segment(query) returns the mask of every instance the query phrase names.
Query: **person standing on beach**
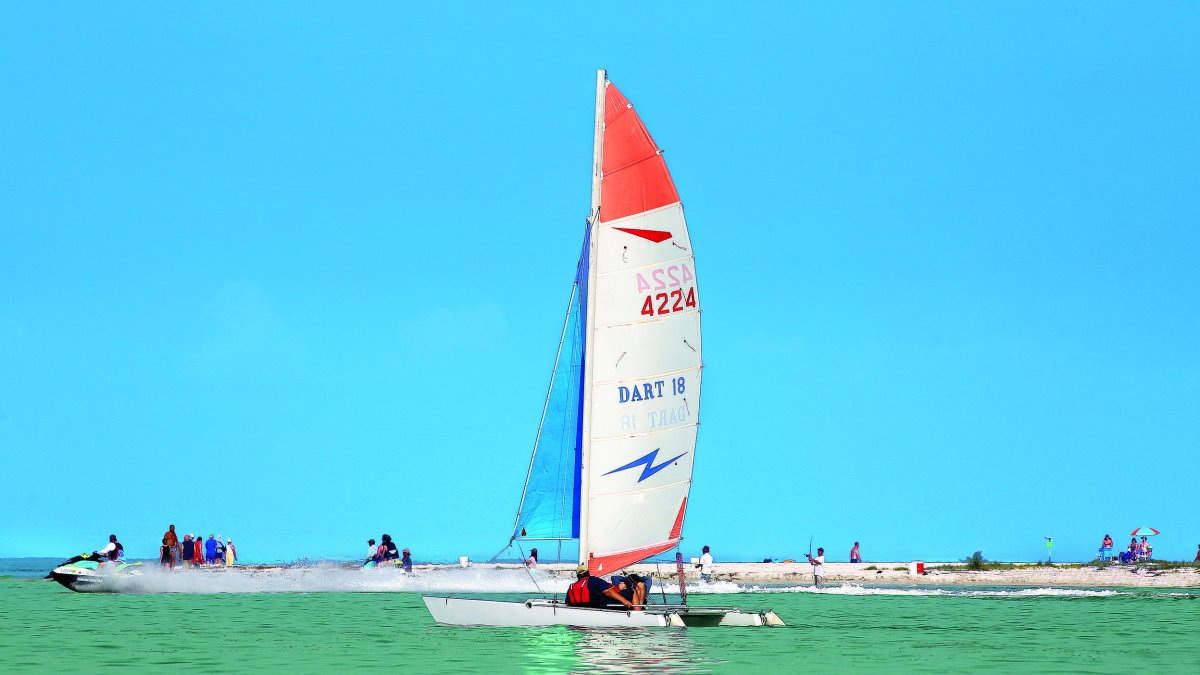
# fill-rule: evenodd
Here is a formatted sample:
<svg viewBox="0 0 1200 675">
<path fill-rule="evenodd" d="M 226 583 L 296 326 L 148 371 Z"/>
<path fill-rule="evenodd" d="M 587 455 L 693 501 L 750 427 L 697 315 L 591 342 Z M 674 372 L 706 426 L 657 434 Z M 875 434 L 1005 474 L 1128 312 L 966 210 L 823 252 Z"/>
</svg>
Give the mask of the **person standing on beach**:
<svg viewBox="0 0 1200 675">
<path fill-rule="evenodd" d="M 216 547 L 215 534 L 210 533 L 210 537 L 204 542 L 204 556 L 205 564 L 210 565 L 215 564 L 216 558 Z"/>
<path fill-rule="evenodd" d="M 810 554 L 805 554 L 812 567 L 814 578 L 814 587 L 821 588 L 823 583 L 824 577 L 823 565 L 825 561 L 824 558 L 824 549 L 819 547 L 817 550 L 817 555 L 815 558 Z"/>
<path fill-rule="evenodd" d="M 861 563 L 862 561 L 860 556 L 859 547 L 859 542 L 855 542 L 850 552 L 850 563 Z"/>
<path fill-rule="evenodd" d="M 1196 556 L 1194 560 L 1196 562 L 1200 562 L 1200 545 L 1198 545 L 1198 551 Z"/>
<path fill-rule="evenodd" d="M 236 559 L 236 552 L 231 538 L 229 538 L 226 543 L 225 552 L 225 563 L 226 567 L 232 567 Z"/>
<path fill-rule="evenodd" d="M 193 536 L 188 533 L 180 544 L 180 559 L 184 569 L 191 569 L 194 554 L 194 549 Z"/>
<path fill-rule="evenodd" d="M 204 561 L 204 550 L 203 546 L 204 544 L 202 534 L 193 538 L 193 562 L 196 567 L 203 565 Z"/>
<path fill-rule="evenodd" d="M 176 561 L 180 556 L 179 549 L 180 545 L 178 537 L 175 531 L 175 524 L 170 524 L 168 531 L 164 535 L 165 545 L 170 547 L 171 563 L 172 569 Z"/>
<path fill-rule="evenodd" d="M 225 544 L 221 541 L 221 537 L 216 537 L 215 559 L 217 566 L 225 566 Z"/>
<path fill-rule="evenodd" d="M 162 540 L 162 545 L 160 548 L 160 564 L 163 569 L 174 569 L 174 548 L 169 545 L 169 541 L 165 536 Z"/>
<path fill-rule="evenodd" d="M 696 566 L 700 571 L 700 579 L 706 583 L 710 583 L 712 578 L 712 573 L 714 561 L 713 557 L 710 552 L 710 547 L 706 545 L 702 549 L 702 553 Z"/>
</svg>

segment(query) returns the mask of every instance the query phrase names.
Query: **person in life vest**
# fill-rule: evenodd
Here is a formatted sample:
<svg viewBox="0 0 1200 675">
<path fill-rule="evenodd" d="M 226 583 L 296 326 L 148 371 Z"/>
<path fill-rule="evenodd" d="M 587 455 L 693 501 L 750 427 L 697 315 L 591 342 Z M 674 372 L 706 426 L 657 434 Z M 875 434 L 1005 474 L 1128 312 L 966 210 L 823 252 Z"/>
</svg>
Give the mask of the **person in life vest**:
<svg viewBox="0 0 1200 675">
<path fill-rule="evenodd" d="M 94 552 L 94 555 L 98 558 L 100 566 L 103 567 L 106 563 L 110 563 L 115 567 L 119 560 L 124 555 L 123 547 L 118 540 L 115 534 L 110 534 L 109 543 L 104 547 Z"/>
<path fill-rule="evenodd" d="M 580 564 L 576 570 L 578 580 L 567 589 L 566 600 L 568 606 L 583 607 L 604 608 L 612 604 L 620 604 L 628 610 L 635 610 L 633 603 L 621 596 L 617 589 L 599 577 L 591 577 L 586 564 Z"/>
</svg>

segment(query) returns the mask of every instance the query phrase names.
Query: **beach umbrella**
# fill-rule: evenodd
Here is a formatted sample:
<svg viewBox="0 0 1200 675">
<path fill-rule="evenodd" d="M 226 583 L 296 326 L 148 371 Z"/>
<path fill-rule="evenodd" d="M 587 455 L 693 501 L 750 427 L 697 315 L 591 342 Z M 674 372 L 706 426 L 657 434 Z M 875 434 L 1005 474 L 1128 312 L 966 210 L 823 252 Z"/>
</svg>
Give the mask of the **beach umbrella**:
<svg viewBox="0 0 1200 675">
<path fill-rule="evenodd" d="M 1137 537 L 1138 536 L 1151 536 L 1158 535 L 1161 533 L 1156 529 L 1149 527 L 1143 526 L 1138 528 L 1131 532 L 1131 536 Z"/>
</svg>

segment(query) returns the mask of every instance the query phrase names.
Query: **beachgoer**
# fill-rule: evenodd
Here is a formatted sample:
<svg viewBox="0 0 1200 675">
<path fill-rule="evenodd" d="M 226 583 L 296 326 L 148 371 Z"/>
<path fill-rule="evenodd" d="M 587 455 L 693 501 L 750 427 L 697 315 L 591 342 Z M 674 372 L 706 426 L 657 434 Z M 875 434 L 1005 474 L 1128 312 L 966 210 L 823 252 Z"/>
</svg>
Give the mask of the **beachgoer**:
<svg viewBox="0 0 1200 675">
<path fill-rule="evenodd" d="M 193 538 L 193 562 L 195 566 L 200 566 L 204 564 L 204 543 L 202 535 L 200 535 Z"/>
<path fill-rule="evenodd" d="M 209 539 L 205 541 L 204 548 L 204 556 L 205 564 L 211 565 L 216 563 L 216 542 L 214 533 L 210 533 Z"/>
<path fill-rule="evenodd" d="M 1130 555 L 1130 561 L 1136 561 L 1138 557 L 1139 548 L 1136 536 L 1131 538 L 1131 541 L 1127 549 Z"/>
<path fill-rule="evenodd" d="M 1103 539 L 1101 548 L 1100 549 L 1100 558 L 1103 560 L 1112 558 L 1113 541 L 1110 535 L 1106 534 Z"/>
<path fill-rule="evenodd" d="M 600 578 L 590 576 L 586 563 L 581 565 L 576 568 L 577 581 L 568 588 L 566 595 L 567 606 L 603 608 L 609 606 L 610 602 L 616 602 L 631 610 L 634 609 L 633 604 L 622 596 L 612 585 Z"/>
<path fill-rule="evenodd" d="M 805 554 L 812 567 L 814 578 L 814 585 L 817 589 L 821 587 L 824 579 L 824 573 L 823 569 L 824 559 L 824 549 L 819 547 L 817 550 L 817 555 L 815 558 L 810 554 Z"/>
<path fill-rule="evenodd" d="M 1139 556 L 1144 559 L 1150 559 L 1152 548 L 1147 540 L 1147 536 L 1142 536 L 1141 541 L 1139 544 Z"/>
<path fill-rule="evenodd" d="M 174 549 L 169 544 L 169 539 L 164 537 L 160 549 L 160 565 L 164 568 L 174 569 Z"/>
<path fill-rule="evenodd" d="M 862 561 L 860 556 L 859 547 L 859 542 L 855 542 L 850 552 L 850 558 L 849 562 L 854 563 L 861 563 Z"/>
<path fill-rule="evenodd" d="M 1198 545 L 1198 551 L 1194 561 L 1199 562 L 1200 562 L 1200 545 Z"/>
<path fill-rule="evenodd" d="M 537 548 L 532 548 L 530 555 L 525 562 L 525 566 L 532 568 L 536 568 L 538 564 L 538 552 Z"/>
<path fill-rule="evenodd" d="M 119 542 L 115 534 L 110 534 L 109 541 L 104 547 L 94 552 L 99 562 L 99 566 L 103 567 L 106 563 L 110 563 L 115 566 L 118 561 L 123 554 L 123 547 Z"/>
<path fill-rule="evenodd" d="M 225 552 L 225 561 L 226 567 L 232 567 L 237 558 L 235 549 L 231 538 L 228 538 L 226 543 Z"/>
<path fill-rule="evenodd" d="M 394 541 L 389 535 L 385 534 L 382 537 L 383 541 L 386 546 L 386 560 L 396 560 L 400 558 L 400 554 L 397 546 Z"/>
<path fill-rule="evenodd" d="M 412 560 L 410 556 L 410 551 L 408 548 L 404 548 L 402 552 L 402 557 L 401 564 L 405 572 L 410 573 L 412 572 Z"/>
<path fill-rule="evenodd" d="M 171 548 L 172 567 L 174 566 L 174 562 L 180 557 L 179 544 L 179 540 L 175 530 L 175 526 L 173 523 L 165 534 L 163 535 L 166 540 L 166 545 Z"/>
<path fill-rule="evenodd" d="M 180 545 L 180 554 L 179 559 L 184 569 L 190 569 L 194 553 L 193 535 L 187 533 Z"/>
<path fill-rule="evenodd" d="M 710 552 L 710 547 L 706 545 L 702 547 L 702 554 L 699 559 L 699 562 L 694 566 L 700 569 L 700 579 L 706 583 L 710 583 L 712 579 L 712 570 L 714 562 L 713 558 Z"/>
<path fill-rule="evenodd" d="M 215 554 L 215 561 L 218 566 L 223 566 L 225 563 L 225 544 L 221 541 L 221 537 L 217 535 L 216 541 Z"/>
</svg>

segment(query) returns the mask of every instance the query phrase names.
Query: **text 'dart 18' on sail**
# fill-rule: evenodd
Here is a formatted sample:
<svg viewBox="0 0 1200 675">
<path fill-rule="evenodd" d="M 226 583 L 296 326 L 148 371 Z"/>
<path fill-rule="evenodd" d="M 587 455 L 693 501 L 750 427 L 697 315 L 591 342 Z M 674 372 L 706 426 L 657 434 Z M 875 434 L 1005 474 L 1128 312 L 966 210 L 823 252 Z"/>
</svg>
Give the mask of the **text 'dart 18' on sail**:
<svg viewBox="0 0 1200 675">
<path fill-rule="evenodd" d="M 580 556 L 596 574 L 611 572 L 674 547 L 680 539 L 691 481 L 696 441 L 701 382 L 700 302 L 693 253 L 680 200 L 663 156 L 631 104 L 614 85 L 603 82 L 603 121 L 596 146 L 600 161 L 598 217 L 593 216 L 587 292 L 588 310 L 584 428 L 582 528 Z"/>
</svg>

